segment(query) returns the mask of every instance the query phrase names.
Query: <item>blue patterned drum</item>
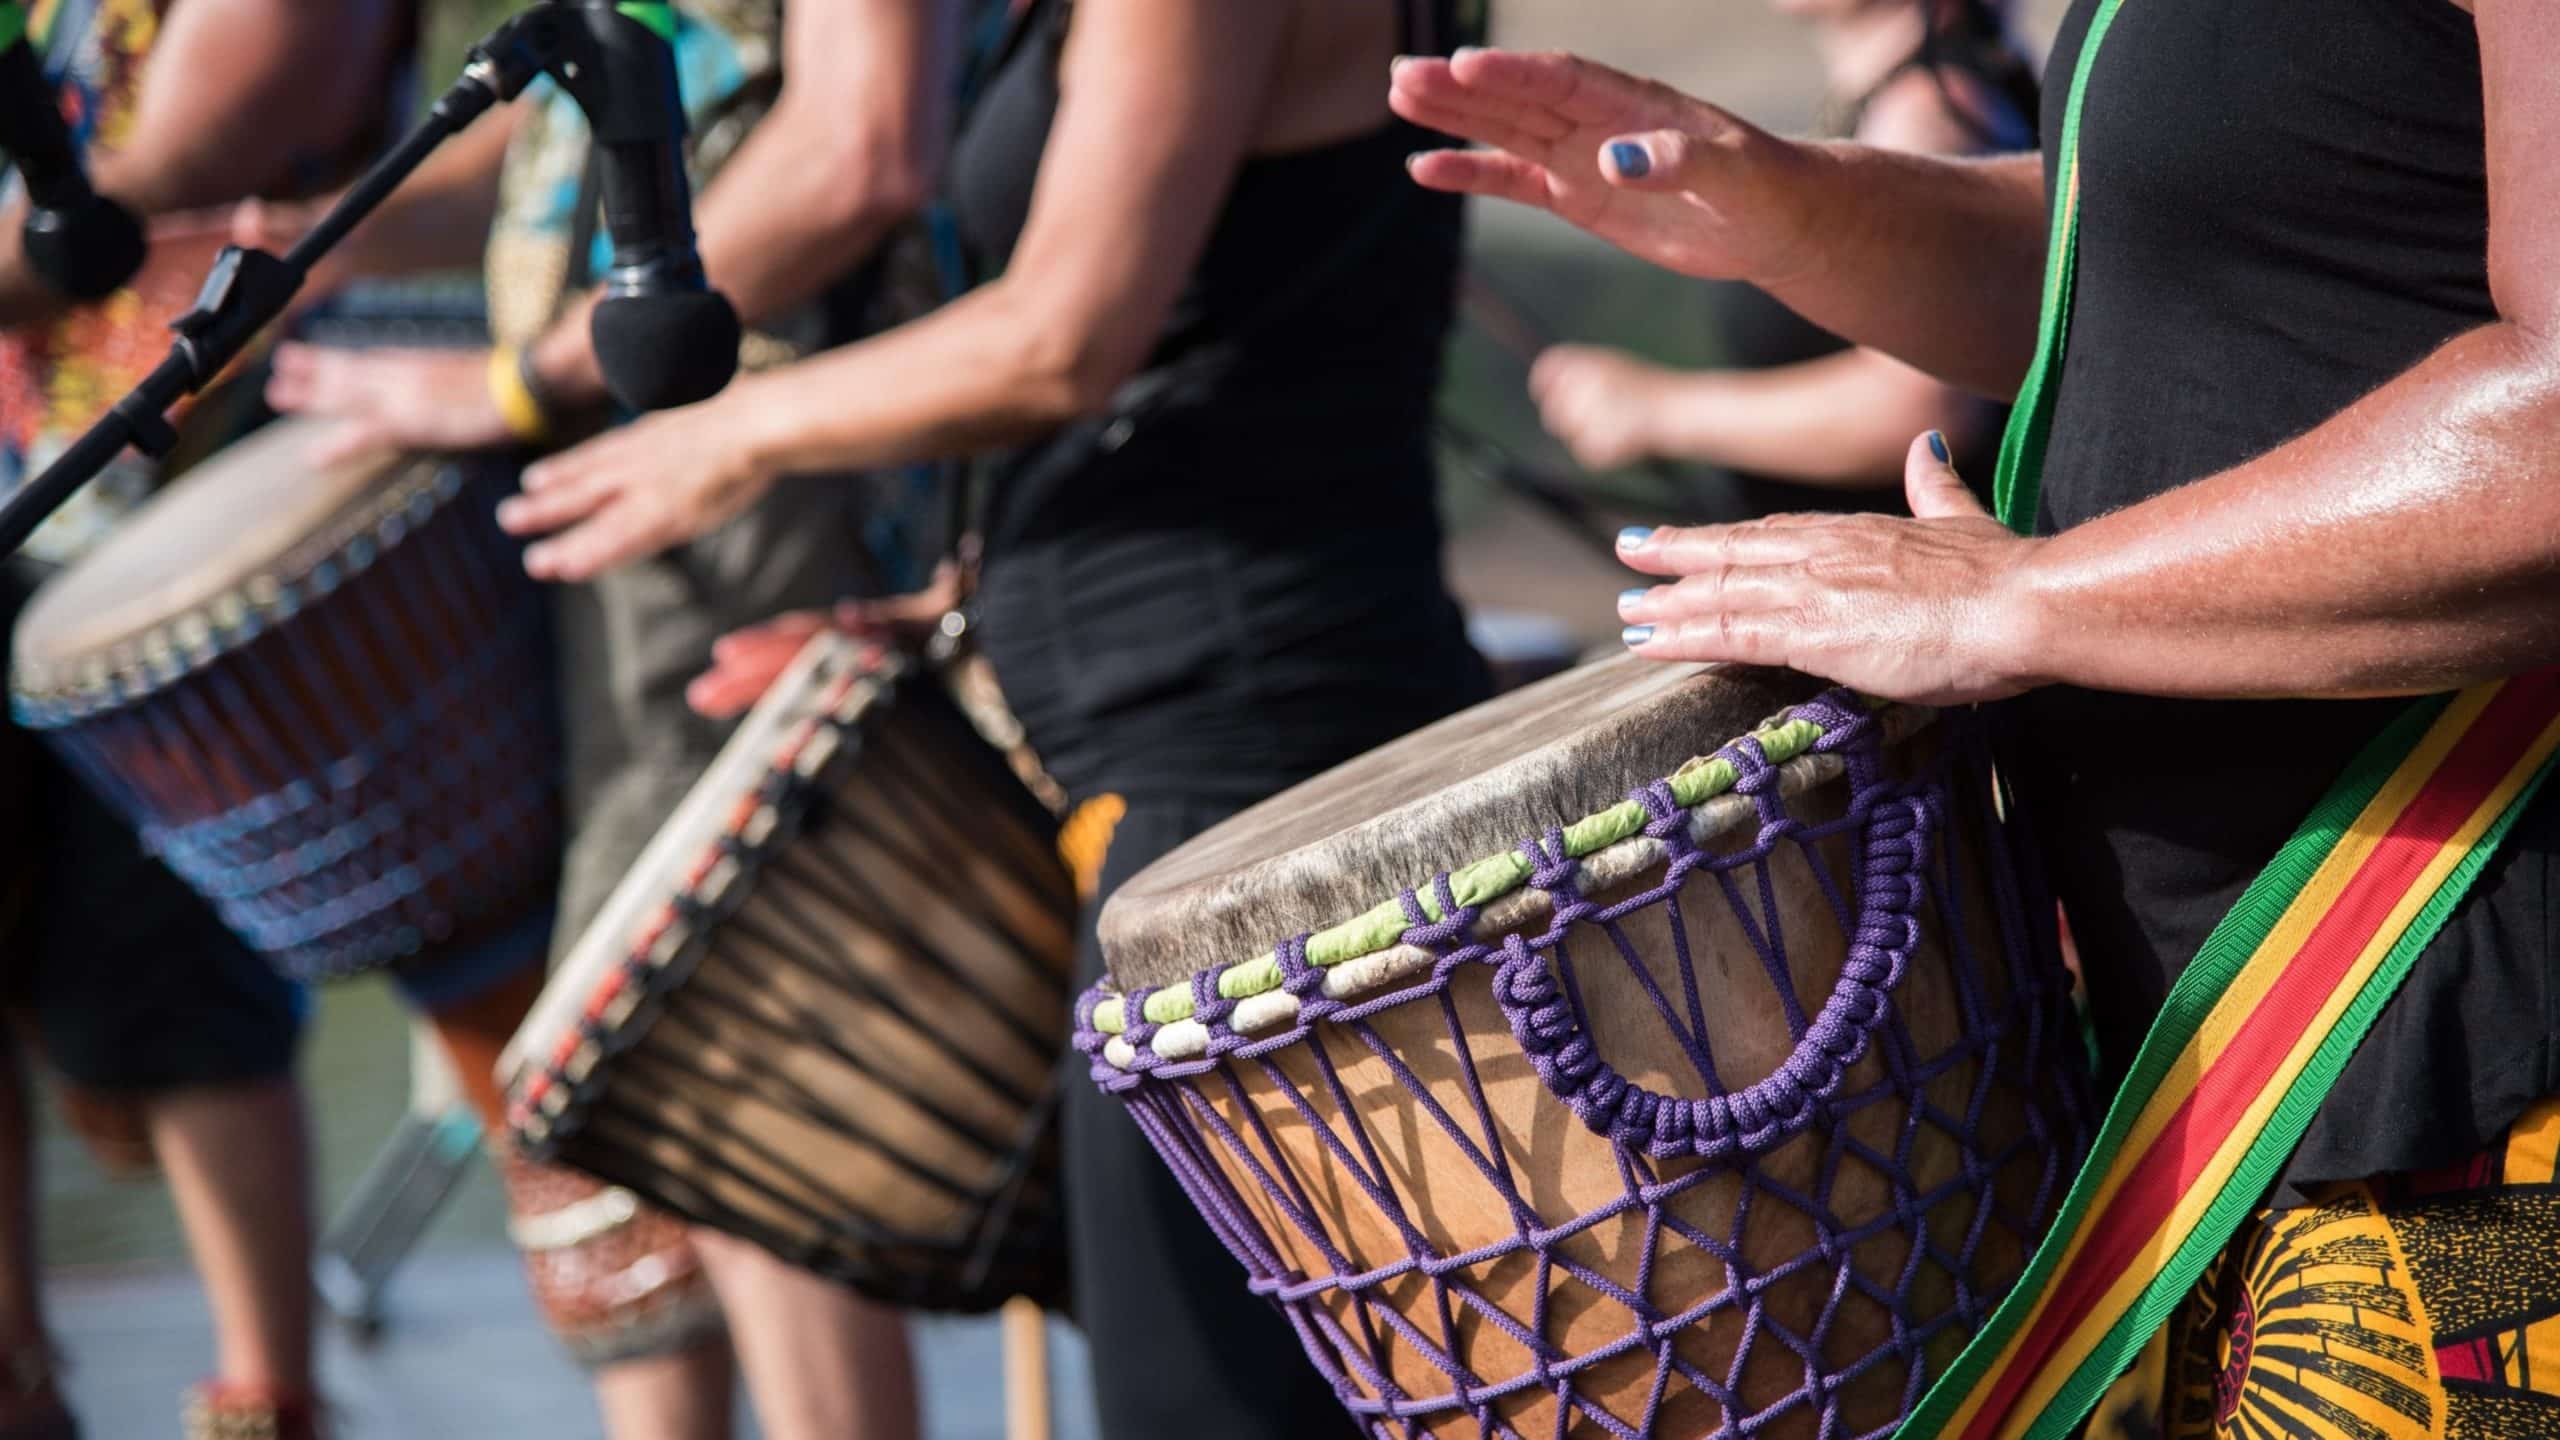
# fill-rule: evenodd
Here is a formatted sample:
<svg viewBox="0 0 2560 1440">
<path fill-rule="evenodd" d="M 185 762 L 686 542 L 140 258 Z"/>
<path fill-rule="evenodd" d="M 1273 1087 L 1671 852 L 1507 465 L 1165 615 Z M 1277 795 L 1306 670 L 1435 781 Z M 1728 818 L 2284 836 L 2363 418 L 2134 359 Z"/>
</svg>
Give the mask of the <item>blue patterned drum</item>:
<svg viewBox="0 0 2560 1440">
<path fill-rule="evenodd" d="M 388 966 L 430 1007 L 517 967 L 544 944 L 561 837 L 558 728 L 546 602 L 491 514 L 516 472 L 499 459 L 438 460 L 377 454 L 320 464 L 311 452 L 323 426 L 287 421 L 267 428 L 178 480 L 89 555 L 46 582 L 25 610 L 13 639 L 12 708 L 139 826 L 145 842 L 287 976 L 312 980 Z"/>
</svg>

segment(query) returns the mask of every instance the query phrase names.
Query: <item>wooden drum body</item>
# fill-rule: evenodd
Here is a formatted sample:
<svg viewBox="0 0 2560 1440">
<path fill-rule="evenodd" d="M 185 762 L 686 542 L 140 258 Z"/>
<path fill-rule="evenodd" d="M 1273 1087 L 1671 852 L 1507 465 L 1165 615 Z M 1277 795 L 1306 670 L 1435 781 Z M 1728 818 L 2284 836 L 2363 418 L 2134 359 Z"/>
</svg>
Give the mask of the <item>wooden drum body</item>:
<svg viewBox="0 0 2560 1440">
<path fill-rule="evenodd" d="M 1049 1295 L 1058 1283 L 1052 1112 L 1060 1041 L 1066 1032 L 1076 893 L 1055 847 L 1055 822 L 924 666 L 834 634 L 817 637 L 769 693 L 605 905 L 508 1050 L 512 1125 L 526 1153 L 589 1170 L 688 1218 L 736 1233 L 884 1300 L 932 1308 L 985 1309 L 1015 1294 Z"/>
<path fill-rule="evenodd" d="M 492 513 L 514 482 L 513 466 L 495 459 L 429 460 L 374 454 L 321 465 L 309 451 L 326 426 L 289 420 L 272 425 L 183 477 L 32 598 L 13 637 L 13 710 L 139 826 L 144 842 L 210 901 L 234 931 L 295 979 L 325 978 L 389 964 L 433 995 L 433 971 L 490 971 L 519 965 L 543 947 L 560 844 L 558 724 L 546 603 Z"/>
<path fill-rule="evenodd" d="M 1234 818 L 1130 880 L 1102 917 L 1111 981 L 1080 1002 L 1078 1039 L 1266 1295 L 1290 1312 L 1311 1356 L 1375 1435 L 1887 1436 L 2023 1268 L 2085 1145 L 2086 1083 L 2057 949 L 2010 870 L 1978 745 L 1952 717 L 1867 705 L 1782 672 L 1666 667 L 1624 657 L 1573 671 L 1434 726 Z"/>
</svg>

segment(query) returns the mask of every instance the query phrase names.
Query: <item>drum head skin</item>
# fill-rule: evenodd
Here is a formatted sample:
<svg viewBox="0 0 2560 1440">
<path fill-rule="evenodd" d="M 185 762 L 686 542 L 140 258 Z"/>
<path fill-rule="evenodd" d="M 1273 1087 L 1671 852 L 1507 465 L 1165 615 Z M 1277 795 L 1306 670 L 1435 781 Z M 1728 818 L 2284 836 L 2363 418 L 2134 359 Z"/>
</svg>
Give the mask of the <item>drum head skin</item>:
<svg viewBox="0 0 2560 1440">
<path fill-rule="evenodd" d="M 23 689 L 50 690 L 77 673 L 86 660 L 128 644 L 153 629 L 205 608 L 264 577 L 296 578 L 377 518 L 368 502 L 395 472 L 434 463 L 402 460 L 387 450 L 375 450 L 320 466 L 310 459 L 311 448 L 340 428 L 331 422 L 286 419 L 267 426 L 174 482 L 98 547 L 45 585 L 19 621 L 13 650 Z"/>
<path fill-rule="evenodd" d="M 1199 969 L 1269 951 L 1277 941 L 1346 921 L 1403 889 L 1619 803 L 1634 789 L 1710 752 L 1822 689 L 1818 681 L 1791 672 L 1753 667 L 1673 665 L 1622 655 L 1571 670 L 1428 726 L 1234 816 L 1129 879 L 1102 912 L 1100 934 L 1112 981 L 1122 991 L 1179 984 Z"/>
</svg>

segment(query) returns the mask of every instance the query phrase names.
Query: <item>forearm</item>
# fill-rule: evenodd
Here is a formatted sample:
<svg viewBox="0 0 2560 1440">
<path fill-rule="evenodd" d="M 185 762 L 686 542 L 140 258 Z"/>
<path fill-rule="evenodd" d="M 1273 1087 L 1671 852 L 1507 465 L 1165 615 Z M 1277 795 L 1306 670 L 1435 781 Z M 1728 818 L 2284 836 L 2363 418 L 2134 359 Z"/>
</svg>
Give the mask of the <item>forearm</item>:
<svg viewBox="0 0 2560 1440">
<path fill-rule="evenodd" d="M 497 208 L 499 186 L 506 150 L 519 119 L 519 109 L 510 107 L 483 118 L 440 147 L 343 244 L 344 267 L 352 273 L 391 275 L 466 267 L 479 263 Z M 310 220 L 316 222 L 334 196 L 310 203 Z"/>
<path fill-rule="evenodd" d="M 2016 573 L 2025 671 L 2034 679 L 2129 692 L 2207 698 L 2425 693 L 2560 662 L 2560 486 L 2560 346 L 2507 324 L 2471 332 L 2323 426 L 2257 460 L 2042 541 Z"/>
<path fill-rule="evenodd" d="M 1898 486 L 1911 436 L 1934 428 L 1964 441 L 1983 420 L 1984 405 L 1885 355 L 1862 348 L 1803 362 L 1758 370 L 1713 370 L 1684 373 L 1666 382 L 1653 411 L 1651 447 L 1656 453 L 1816 485 L 1852 488 Z"/>
<path fill-rule="evenodd" d="M 730 410 L 753 469 L 770 476 L 874 469 L 1021 443 L 1099 408 L 1109 399 L 1109 380 L 1092 372 L 1071 341 L 1077 329 L 1000 278 L 927 316 L 884 334 L 765 374 L 741 378 L 715 403 Z"/>
<path fill-rule="evenodd" d="M 2005 401 L 2017 392 L 2034 353 L 2048 235 L 2041 160 L 2032 154 L 1973 159 L 1917 155 L 1850 143 L 1800 146 L 1798 241 L 1758 283 L 1819 326 L 1907 363 L 1960 389 Z"/>
</svg>

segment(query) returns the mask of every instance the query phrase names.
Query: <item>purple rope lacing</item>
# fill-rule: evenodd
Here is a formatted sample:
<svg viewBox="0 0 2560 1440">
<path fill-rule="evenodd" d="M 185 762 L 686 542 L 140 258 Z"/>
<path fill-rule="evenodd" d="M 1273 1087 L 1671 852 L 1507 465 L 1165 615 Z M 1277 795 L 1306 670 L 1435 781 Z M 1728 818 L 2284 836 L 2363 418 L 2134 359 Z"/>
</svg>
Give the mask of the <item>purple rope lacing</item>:
<svg viewBox="0 0 2560 1440">
<path fill-rule="evenodd" d="M 1825 731 L 1813 749 L 1844 761 L 1851 801 L 1841 818 L 1816 823 L 1787 813 L 1777 770 L 1748 738 L 1723 749 L 1759 821 L 1749 844 L 1721 854 L 1697 846 L 1667 784 L 1634 792 L 1668 858 L 1659 884 L 1606 906 L 1578 894 L 1560 831 L 1523 841 L 1532 885 L 1552 902 L 1545 931 L 1479 942 L 1444 873 L 1430 883 L 1440 922 L 1407 890 L 1405 942 L 1435 956 L 1430 974 L 1398 989 L 1349 1001 L 1327 997 L 1302 935 L 1274 947 L 1284 986 L 1300 1003 L 1293 1024 L 1255 1037 L 1239 1033 L 1211 970 L 1187 982 L 1207 1052 L 1178 1062 L 1154 1054 L 1144 990 L 1125 996 L 1129 1068 L 1111 1064 L 1093 1018 L 1102 988 L 1078 1001 L 1076 1038 L 1098 1084 L 1119 1096 L 1259 1293 L 1278 1303 L 1345 1406 L 1380 1440 L 1440 1432 L 1516 1436 L 1499 1409 L 1510 1397 L 1555 1396 L 1557 1432 L 1578 1423 L 1630 1440 L 1651 1436 L 1675 1385 L 1705 1393 L 1724 1413 L 1715 1437 L 1755 1436 L 1784 1421 L 1844 1438 L 1843 1387 L 1894 1366 L 1905 1414 L 1926 1388 L 1930 1344 L 1978 1327 L 2001 1296 L 1972 1284 L 1971 1264 L 1995 1228 L 2031 1248 L 2087 1142 L 2087 1094 L 2068 1071 L 2081 1057 L 2061 1016 L 2068 988 L 2051 945 L 2035 943 L 1999 825 L 1985 823 L 2005 996 L 1986 994 L 1960 904 L 1963 855 L 1929 842 L 1953 806 L 1946 776 L 1960 770 L 1972 797 L 1989 793 L 1977 737 L 1965 730 L 1938 771 L 1908 783 L 1885 775 L 1876 720 L 1836 691 L 1794 711 Z M 1451 994 L 1459 979 L 1488 984 L 1540 1079 L 1586 1126 L 1615 1143 L 1621 1192 L 1590 1212 L 1558 1220 L 1539 1215 L 1522 1195 Z M 1378 1061 L 1510 1213 L 1512 1232 L 1463 1254 L 1441 1254 L 1412 1215 L 1342 1075 L 1336 1050 Z M 1796 1045 L 1774 1072 L 1735 1088 L 1719 1073 L 1706 1036 L 1704 992 L 1675 896 L 1698 874 L 1713 875 L 1778 995 Z M 1597 934 L 1639 984 L 1699 1078 L 1704 1097 L 1663 1096 L 1626 1082 L 1591 1044 L 1570 938 Z M 1794 995 L 1770 862 L 1785 847 L 1800 849 L 1849 948 L 1833 993 L 1808 1017 Z M 1957 977 L 1963 1039 L 1926 1055 L 1892 1002 L 1927 916 Z M 1406 1005 L 1436 1007 L 1458 1064 L 1458 1085 L 1433 1092 L 1368 1021 Z M 1568 1355 L 1549 1338 L 1556 1294 L 1578 1286 L 1626 1311 L 1629 1327 L 1602 1345 Z M 1345 1252 L 1315 1197 L 1362 1193 L 1405 1252 L 1365 1263 Z M 1665 1242 L 1704 1251 L 1724 1267 L 1725 1285 L 1667 1310 L 1653 1300 L 1655 1260 Z M 1641 1221 L 1644 1248 L 1632 1286 L 1579 1262 L 1563 1241 L 1625 1221 Z M 1655 1368 L 1641 1415 L 1619 1415 L 1578 1389 L 1594 1366 L 1641 1351 Z M 1773 1265 L 1747 1261 L 1744 1241 L 1771 1206 L 1812 1223 L 1813 1247 Z M 2002 1080 L 2061 1075 L 2025 1090 L 2025 1134 L 1992 1152 L 1977 1145 L 1986 1103 Z M 1831 1212 L 1833 1185 L 1847 1163 L 1893 1179 L 1890 1207 L 1851 1222 Z M 1300 1173 L 1246 1087 L 1253 1076 L 1323 1150 L 1325 1176 Z M 1731 1224 L 1711 1234 L 1669 1203 L 1711 1179 L 1740 1176 Z M 1511 1314 L 1472 1280 L 1512 1256 L 1536 1267 L 1530 1314 Z M 1828 1350 L 1836 1320 L 1851 1305 L 1880 1309 L 1891 1321 L 1886 1342 L 1853 1357 Z M 1531 1357 L 1517 1373 L 1488 1377 L 1469 1368 L 1466 1326 L 1499 1330 Z M 1679 976 L 1675 995 L 1656 982 L 1625 929 L 1644 916 L 1662 916 Z M 1675 1348 L 1681 1331 L 1710 1321 L 1736 1328 L 1731 1360 L 1710 1372 Z M 1787 1184 L 1757 1160 L 1808 1134 L 1823 1151 L 1811 1189 Z M 1957 1172 L 1924 1192 L 1910 1182 L 1915 1145 L 1932 1132 L 1958 1148 Z M 1811 1281 L 1824 1295 L 1816 1321 L 1801 1335 L 1769 1311 L 1771 1291 Z M 1890 1285 L 1871 1280 L 1851 1262 L 1863 1243 L 1892 1234 L 1908 1254 Z M 1746 1363 L 1775 1350 L 1802 1380 L 1771 1401 L 1761 1358 L 1757 1408 L 1741 1394 Z M 1858 1139 L 1844 1121 L 1877 1104 L 1905 1110 L 1890 1152 Z M 1397 1355 L 1420 1356 L 1444 1379 L 1438 1393 L 1412 1394 L 1393 1380 Z M 2012 1164 L 2035 1166 L 2037 1182 L 2023 1211 L 1994 1188 Z M 1818 847 L 1836 835 L 1852 842 L 1849 885 L 1835 883 Z M 1961 1198 L 1973 1202 L 1961 1234 L 1928 1223 L 1932 1210 Z M 1912 1292 L 1934 1270 L 1953 1302 L 1921 1314 Z M 1969 1065 L 1961 1112 L 1947 1110 L 1933 1092 Z M 1873 1051 L 1884 1078 L 1851 1090 L 1849 1068 Z M 1406 1302 L 1416 1276 L 1429 1286 L 1425 1303 Z M 1236 1176 L 1262 1193 L 1262 1207 L 1246 1203 Z M 1862 1433 L 1884 1440 L 1900 1420 Z"/>
</svg>

